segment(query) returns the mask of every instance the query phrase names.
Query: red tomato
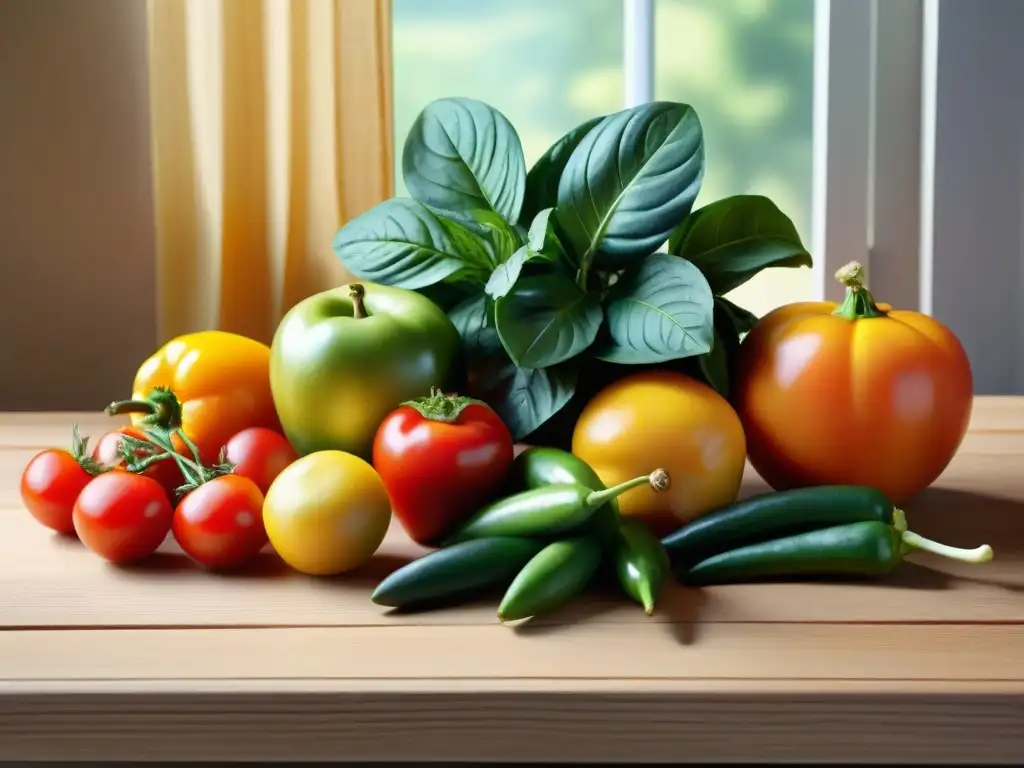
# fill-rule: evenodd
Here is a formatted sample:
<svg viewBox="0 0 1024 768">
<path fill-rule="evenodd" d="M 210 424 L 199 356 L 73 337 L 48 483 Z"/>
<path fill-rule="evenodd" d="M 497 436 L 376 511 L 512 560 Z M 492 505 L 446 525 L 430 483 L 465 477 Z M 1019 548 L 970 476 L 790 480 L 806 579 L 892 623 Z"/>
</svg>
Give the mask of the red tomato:
<svg viewBox="0 0 1024 768">
<path fill-rule="evenodd" d="M 142 430 L 131 426 L 125 426 L 104 434 L 97 443 L 92 453 L 94 459 L 104 465 L 120 469 L 124 469 L 124 461 L 120 451 L 121 437 L 126 435 L 137 439 L 144 440 L 148 439 Z M 173 502 L 175 497 L 175 490 L 185 482 L 180 469 L 174 459 L 169 458 L 157 462 L 146 469 L 143 474 L 155 480 L 167 491 L 169 499 Z M 148 455 L 141 452 L 136 452 L 137 457 Z"/>
<path fill-rule="evenodd" d="M 226 445 L 226 460 L 235 465 L 234 474 L 251 479 L 256 485 L 262 494 L 266 494 L 274 479 L 288 466 L 299 458 L 297 453 L 285 437 L 280 433 L 264 427 L 253 427 L 241 431 L 232 437 Z"/>
<path fill-rule="evenodd" d="M 238 566 L 255 556 L 268 540 L 262 517 L 263 495 L 252 480 L 236 475 L 224 475 L 204 483 L 186 495 L 177 506 L 173 518 L 173 532 L 175 539 L 188 555 L 201 564 L 210 568 L 223 569 Z"/>
<path fill-rule="evenodd" d="M 96 476 L 83 490 L 76 501 L 73 513 L 74 527 L 83 543 L 95 553 L 114 563 L 127 563 L 141 559 L 153 553 L 162 543 L 170 529 L 173 511 L 164 488 L 152 478 L 123 471 L 112 471 Z"/>
<path fill-rule="evenodd" d="M 43 525 L 62 534 L 74 534 L 73 509 L 78 496 L 94 477 L 70 452 L 62 449 L 49 449 L 36 454 L 26 466 L 21 478 L 21 497 L 26 508 Z"/>
<path fill-rule="evenodd" d="M 385 418 L 377 431 L 373 447 L 373 465 L 384 482 L 396 516 L 412 540 L 425 545 L 432 545 L 492 498 L 499 491 L 513 459 L 513 440 L 507 427 L 488 405 L 466 397 L 451 397 L 435 391 L 430 396 L 402 405 Z"/>
</svg>

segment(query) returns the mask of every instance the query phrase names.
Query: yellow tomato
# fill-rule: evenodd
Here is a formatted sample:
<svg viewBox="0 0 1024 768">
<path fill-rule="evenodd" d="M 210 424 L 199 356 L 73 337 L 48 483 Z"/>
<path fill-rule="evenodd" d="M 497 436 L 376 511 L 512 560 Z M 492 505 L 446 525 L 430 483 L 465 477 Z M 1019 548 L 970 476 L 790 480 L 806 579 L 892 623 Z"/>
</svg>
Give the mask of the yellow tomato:
<svg viewBox="0 0 1024 768">
<path fill-rule="evenodd" d="M 313 575 L 333 575 L 354 569 L 367 562 L 381 545 L 390 523 L 391 509 L 388 495 L 381 479 L 371 465 L 355 455 L 335 450 L 327 450 L 309 454 L 292 463 L 277 476 L 266 494 L 263 510 L 264 524 L 271 544 L 282 559 L 296 570 Z"/>
<path fill-rule="evenodd" d="M 648 486 L 631 489 L 619 497 L 620 513 L 640 519 L 656 532 L 665 533 L 679 527 L 683 522 L 732 502 L 737 496 L 745 466 L 746 446 L 741 422 L 728 402 L 707 385 L 682 374 L 664 371 L 644 371 L 625 377 L 604 388 L 585 407 L 575 426 L 572 452 L 589 464 L 608 487 L 663 467 L 670 474 L 670 489 L 660 493 Z"/>
</svg>

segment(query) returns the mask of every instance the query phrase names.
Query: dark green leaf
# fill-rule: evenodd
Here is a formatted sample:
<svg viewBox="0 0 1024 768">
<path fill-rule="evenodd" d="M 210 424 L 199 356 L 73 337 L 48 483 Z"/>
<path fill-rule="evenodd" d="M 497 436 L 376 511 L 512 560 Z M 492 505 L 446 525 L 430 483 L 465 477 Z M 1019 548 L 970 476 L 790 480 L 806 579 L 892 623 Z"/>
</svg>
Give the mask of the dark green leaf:
<svg viewBox="0 0 1024 768">
<path fill-rule="evenodd" d="M 479 286 L 472 283 L 462 282 L 455 279 L 454 281 L 448 280 L 416 290 L 431 300 L 446 312 L 468 298 L 479 294 Z"/>
<path fill-rule="evenodd" d="M 520 248 L 506 261 L 495 268 L 485 287 L 485 292 L 494 299 L 502 298 L 509 293 L 518 279 L 525 265 L 531 262 L 544 262 L 553 263 L 565 258 L 565 253 L 554 231 L 554 223 L 551 218 L 552 209 L 546 209 L 538 214 L 533 221 L 527 236 L 527 245 Z"/>
<path fill-rule="evenodd" d="M 567 404 L 575 392 L 577 377 L 575 364 L 571 361 L 557 366 L 537 369 L 520 368 L 509 362 L 498 376 L 498 384 L 488 401 L 509 429 L 514 440 L 520 440 L 534 432 Z"/>
<path fill-rule="evenodd" d="M 555 222 L 552 216 L 554 209 L 549 207 L 539 212 L 532 220 L 528 234 L 527 241 L 530 250 L 545 260 L 552 261 L 564 260 L 566 256 L 564 249 L 555 230 Z"/>
<path fill-rule="evenodd" d="M 664 253 L 656 253 L 647 257 L 636 272 L 625 274 L 612 291 L 605 313 L 605 322 L 609 339 L 595 348 L 595 356 L 608 362 L 624 364 L 642 364 L 655 363 L 702 354 L 710 350 L 713 336 L 713 297 L 707 282 L 696 267 L 683 259 Z"/>
<path fill-rule="evenodd" d="M 802 244 L 798 232 L 790 219 L 767 197 L 755 195 L 737 195 L 714 202 L 695 211 L 671 234 L 669 251 L 696 264 L 705 275 L 715 294 L 724 294 L 740 286 L 766 267 L 810 267 L 813 260 Z"/>
<path fill-rule="evenodd" d="M 602 311 L 597 297 L 583 292 L 569 277 L 558 272 L 521 278 L 507 295 L 495 302 L 495 321 L 500 339 L 513 362 L 523 368 L 545 368 L 576 356 L 592 344 L 601 325 Z"/>
<path fill-rule="evenodd" d="M 531 258 L 532 254 L 527 246 L 522 246 L 506 261 L 495 268 L 485 286 L 485 293 L 493 299 L 500 299 L 508 294 L 518 279 L 523 267 Z"/>
<path fill-rule="evenodd" d="M 463 211 L 492 209 L 511 224 L 517 222 L 523 202 L 526 175 L 525 162 L 519 137 L 510 122 L 498 110 L 480 101 L 467 98 L 442 98 L 429 103 L 416 119 L 406 139 L 402 161 L 403 177 L 411 195 L 422 203 L 442 210 Z"/>
<path fill-rule="evenodd" d="M 500 349 L 501 345 L 494 323 L 493 302 L 485 295 L 479 294 L 465 300 L 449 311 L 448 315 L 461 336 L 463 349 L 470 358 L 481 357 Z"/>
<path fill-rule="evenodd" d="M 359 279 L 410 289 L 422 288 L 457 275 L 463 279 L 483 283 L 489 274 L 490 259 L 484 244 L 471 232 L 455 222 L 446 220 L 418 202 L 405 198 L 392 198 L 377 205 L 349 222 L 336 233 L 333 242 L 333 249 L 345 268 Z"/>
<path fill-rule="evenodd" d="M 524 203 L 521 216 L 523 220 L 533 220 L 543 209 L 554 207 L 558 200 L 558 187 L 561 174 L 572 152 L 592 128 L 602 121 L 603 115 L 589 120 L 574 128 L 558 139 L 537 161 L 530 170 L 526 178 Z"/>
<path fill-rule="evenodd" d="M 689 213 L 700 189 L 704 167 L 704 151 L 701 123 L 690 105 L 670 102 L 653 102 L 615 113 L 605 118 L 587 134 L 574 150 L 561 175 L 558 191 L 557 215 L 573 249 L 585 266 L 592 261 L 601 268 L 627 263 L 631 258 L 651 254 L 666 240 L 671 232 Z"/>
<path fill-rule="evenodd" d="M 495 263 L 499 264 L 507 260 L 519 249 L 522 244 L 520 236 L 516 229 L 495 212 L 488 210 L 478 210 L 471 213 L 475 222 L 486 235 L 491 245 Z"/>
<path fill-rule="evenodd" d="M 715 389 L 724 398 L 729 399 L 730 386 L 727 350 L 726 344 L 716 329 L 714 335 L 714 341 L 711 351 L 699 357 L 701 371 L 707 383 Z"/>
<path fill-rule="evenodd" d="M 758 316 L 739 306 L 722 296 L 715 296 L 715 306 L 716 314 L 721 311 L 726 316 L 734 329 L 737 336 L 744 334 L 752 330 L 758 321 Z"/>
</svg>

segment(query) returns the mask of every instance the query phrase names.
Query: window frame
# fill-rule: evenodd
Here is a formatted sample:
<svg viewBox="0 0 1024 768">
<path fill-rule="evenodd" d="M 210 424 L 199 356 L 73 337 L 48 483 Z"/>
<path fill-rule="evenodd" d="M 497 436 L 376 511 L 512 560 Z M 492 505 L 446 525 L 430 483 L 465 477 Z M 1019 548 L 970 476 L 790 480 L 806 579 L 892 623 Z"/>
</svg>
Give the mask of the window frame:
<svg viewBox="0 0 1024 768">
<path fill-rule="evenodd" d="M 918 259 L 920 234 L 921 142 L 920 72 L 922 12 L 921 0 L 881 3 L 877 0 L 815 0 L 814 19 L 812 230 L 810 246 L 814 258 L 812 299 L 841 299 L 842 289 L 833 276 L 839 266 L 858 259 L 869 272 L 872 285 L 900 306 L 917 307 L 922 302 L 919 274 L 925 272 Z M 624 107 L 653 100 L 655 57 L 654 44 L 655 0 L 623 0 Z M 896 196 L 904 203 L 893 205 Z"/>
</svg>

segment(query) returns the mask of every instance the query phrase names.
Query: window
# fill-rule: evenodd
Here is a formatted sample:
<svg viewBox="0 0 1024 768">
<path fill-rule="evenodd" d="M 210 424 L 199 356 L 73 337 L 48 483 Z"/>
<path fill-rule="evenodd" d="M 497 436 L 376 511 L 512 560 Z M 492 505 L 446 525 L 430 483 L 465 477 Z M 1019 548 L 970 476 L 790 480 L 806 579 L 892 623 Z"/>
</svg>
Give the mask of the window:
<svg viewBox="0 0 1024 768">
<path fill-rule="evenodd" d="M 814 57 L 814 0 L 582 0 L 393 0 L 393 31 L 396 158 L 417 112 L 432 99 L 451 95 L 470 96 L 491 103 L 510 119 L 520 134 L 528 166 L 562 133 L 590 117 L 621 109 L 633 94 L 627 93 L 627 78 L 651 90 L 639 100 L 664 99 L 692 103 L 704 125 L 707 170 L 697 206 L 739 192 L 767 194 L 791 217 L 808 246 L 812 236 L 812 113 Z M 771 268 L 734 292 L 738 303 L 759 314 L 790 301 L 812 297 L 812 271 Z M 404 195 L 400 164 L 396 162 L 396 192 Z M 639 47 L 626 40 L 631 34 L 639 37 Z"/>
<path fill-rule="evenodd" d="M 1020 0 L 688 0 L 393 0 L 395 115 L 399 145 L 419 109 L 432 98 L 459 93 L 487 100 L 506 113 L 521 132 L 528 163 L 555 137 L 588 116 L 654 98 L 692 103 L 706 128 L 707 171 L 698 206 L 729 194 L 752 191 L 769 195 L 790 216 L 815 259 L 814 270 L 768 270 L 737 290 L 736 302 L 760 314 L 780 304 L 803 298 L 838 298 L 842 292 L 831 276 L 851 258 L 866 263 L 873 292 L 893 305 L 932 313 L 958 333 L 971 358 L 978 393 L 1024 392 L 1024 357 L 991 352 L 991 337 L 1024 338 L 1024 311 L 1019 310 L 1022 256 L 1020 135 L 1024 124 L 1019 107 L 1021 47 L 1012 43 L 1024 14 Z"/>
</svg>

